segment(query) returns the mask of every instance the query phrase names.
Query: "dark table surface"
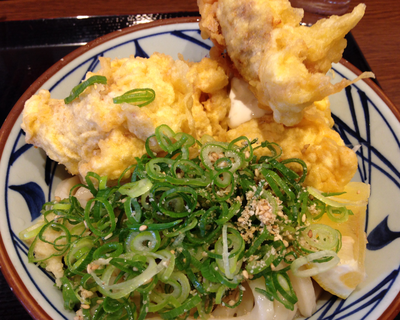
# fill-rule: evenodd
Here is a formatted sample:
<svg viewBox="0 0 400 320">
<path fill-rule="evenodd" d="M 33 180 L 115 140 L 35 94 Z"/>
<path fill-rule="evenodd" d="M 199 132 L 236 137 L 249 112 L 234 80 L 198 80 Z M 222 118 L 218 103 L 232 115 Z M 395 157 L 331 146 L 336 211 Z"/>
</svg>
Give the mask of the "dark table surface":
<svg viewBox="0 0 400 320">
<path fill-rule="evenodd" d="M 13 21 L 0 21 L 0 123 L 3 123 L 11 109 L 24 92 L 43 72 L 60 59 L 80 46 L 100 36 L 136 23 L 140 20 L 153 20 L 181 16 L 193 16 L 198 14 L 191 12 L 181 12 L 170 14 L 158 14 L 115 16 L 96 16 L 85 19 L 68 18 L 37 20 Z M 17 319 L 22 320 L 31 318 L 10 289 L 6 281 L 0 271 L 0 320 L 7 320 Z M 348 46 L 345 51 L 344 58 L 363 71 L 369 71 L 370 68 L 352 35 L 348 34 Z"/>
</svg>

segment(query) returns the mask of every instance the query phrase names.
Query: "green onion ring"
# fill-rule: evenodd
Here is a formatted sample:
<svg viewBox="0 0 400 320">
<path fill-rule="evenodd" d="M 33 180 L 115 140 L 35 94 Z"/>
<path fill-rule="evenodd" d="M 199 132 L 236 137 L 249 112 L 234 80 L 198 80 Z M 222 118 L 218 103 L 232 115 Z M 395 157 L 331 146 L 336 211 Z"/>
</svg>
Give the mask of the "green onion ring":
<svg viewBox="0 0 400 320">
<path fill-rule="evenodd" d="M 154 90 L 150 88 L 136 88 L 138 89 L 133 89 L 126 92 L 123 95 L 113 98 L 113 104 L 129 103 L 138 106 L 138 107 L 142 107 L 147 105 L 154 101 L 156 95 Z"/>
<path fill-rule="evenodd" d="M 67 98 L 64 99 L 65 104 L 69 104 L 74 100 L 79 97 L 80 94 L 87 88 L 98 83 L 101 84 L 107 84 L 107 78 L 103 76 L 97 75 L 95 75 L 82 82 L 73 88 L 70 94 Z"/>
</svg>

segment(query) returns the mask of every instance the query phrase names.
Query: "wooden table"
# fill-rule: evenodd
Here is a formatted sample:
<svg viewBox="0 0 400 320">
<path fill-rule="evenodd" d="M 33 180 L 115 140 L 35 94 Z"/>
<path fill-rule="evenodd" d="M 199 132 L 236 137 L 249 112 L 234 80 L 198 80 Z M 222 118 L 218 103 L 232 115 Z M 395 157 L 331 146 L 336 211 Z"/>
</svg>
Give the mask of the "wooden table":
<svg viewBox="0 0 400 320">
<path fill-rule="evenodd" d="M 400 56 L 400 1 L 396 0 L 366 0 L 367 10 L 364 17 L 352 32 L 371 68 L 374 72 L 383 90 L 389 98 L 396 106 L 400 111 L 400 64 L 399 60 Z M 358 4 L 358 1 L 353 2 Z"/>
<path fill-rule="evenodd" d="M 357 42 L 384 91 L 391 101 L 400 109 L 400 65 L 399 61 L 400 55 L 400 0 L 365 0 L 367 7 L 365 16 L 352 32 Z M 165 13 L 182 11 L 191 12 L 198 11 L 196 0 L 153 0 L 149 1 L 135 0 L 115 0 L 111 1 L 105 0 L 90 1 L 72 0 L 59 1 L 49 0 L 0 0 L 0 21 L 40 19 L 64 17 L 82 15 L 108 15 L 150 13 Z M 352 7 L 362 1 L 353 0 Z"/>
</svg>

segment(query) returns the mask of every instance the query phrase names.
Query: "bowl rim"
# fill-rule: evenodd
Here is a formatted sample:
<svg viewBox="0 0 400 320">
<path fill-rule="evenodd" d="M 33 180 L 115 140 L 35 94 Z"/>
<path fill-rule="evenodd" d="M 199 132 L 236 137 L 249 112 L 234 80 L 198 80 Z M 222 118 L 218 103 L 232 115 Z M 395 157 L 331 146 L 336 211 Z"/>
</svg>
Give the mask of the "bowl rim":
<svg viewBox="0 0 400 320">
<path fill-rule="evenodd" d="M 57 62 L 43 73 L 37 80 L 33 82 L 30 86 L 18 100 L 10 112 L 0 129 L 0 161 L 1 161 L 5 145 L 7 141 L 12 129 L 23 110 L 25 102 L 48 80 L 55 74 L 75 59 L 90 50 L 102 44 L 111 40 L 137 31 L 149 29 L 156 27 L 176 24 L 200 22 L 200 17 L 180 17 L 176 18 L 163 19 L 136 25 L 118 30 L 100 37 L 76 49 Z M 33 319 L 40 320 L 53 320 L 36 301 L 36 300 L 28 290 L 19 276 L 7 252 L 0 232 L 0 269 L 4 276 L 9 286 L 23 306 Z M 400 110 L 390 100 L 378 85 L 370 79 L 362 79 L 383 101 L 388 107 L 400 123 Z M 380 315 L 379 320 L 392 320 L 400 311 L 400 291 L 386 310 Z M 357 75 L 363 73 L 349 62 L 342 58 L 339 63 Z"/>
</svg>

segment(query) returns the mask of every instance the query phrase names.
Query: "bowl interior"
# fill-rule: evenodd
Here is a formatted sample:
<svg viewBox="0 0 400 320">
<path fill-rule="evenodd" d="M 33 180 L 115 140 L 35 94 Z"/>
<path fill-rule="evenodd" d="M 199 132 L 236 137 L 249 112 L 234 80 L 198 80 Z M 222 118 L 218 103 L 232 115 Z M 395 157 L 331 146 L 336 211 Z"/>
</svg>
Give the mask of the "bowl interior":
<svg viewBox="0 0 400 320">
<path fill-rule="evenodd" d="M 0 168 L 0 189 L 3 199 L 0 204 L 0 229 L 1 235 L 0 258 L 5 276 L 22 302 L 36 319 L 74 319 L 74 314 L 64 310 L 61 292 L 53 287 L 54 282 L 52 277 L 27 261 L 27 247 L 18 237 L 18 233 L 27 227 L 39 215 L 42 204 L 52 198 L 54 186 L 66 176 L 64 168 L 49 160 L 43 151 L 25 143 L 24 134 L 20 127 L 24 101 L 41 88 L 48 89 L 54 98 L 64 98 L 74 86 L 82 80 L 87 72 L 99 68 L 98 57 L 122 58 L 131 55 L 147 57 L 154 52 L 166 53 L 177 60 L 180 52 L 187 60 L 198 61 L 207 56 L 212 43 L 201 38 L 195 17 L 157 22 L 130 28 L 105 36 L 74 52 L 47 71 L 20 99 L 1 129 L 0 149 L 2 153 Z M 328 295 L 319 301 L 318 310 L 312 319 L 377 319 L 383 314 L 382 319 L 390 319 L 398 303 L 397 295 L 400 287 L 400 282 L 398 278 L 400 259 L 396 249 L 400 235 L 400 216 L 395 214 L 400 205 L 399 189 L 400 185 L 400 126 L 396 109 L 372 81 L 361 81 L 330 97 L 332 113 L 335 120 L 335 128 L 341 135 L 346 144 L 353 146 L 362 145 L 358 151 L 359 169 L 354 179 L 371 184 L 371 196 L 365 229 L 368 237 L 366 264 L 368 278 L 347 300 L 341 300 Z M 335 75 L 332 82 L 337 82 L 344 78 L 354 79 L 358 71 L 346 62 L 334 65 Z"/>
</svg>

